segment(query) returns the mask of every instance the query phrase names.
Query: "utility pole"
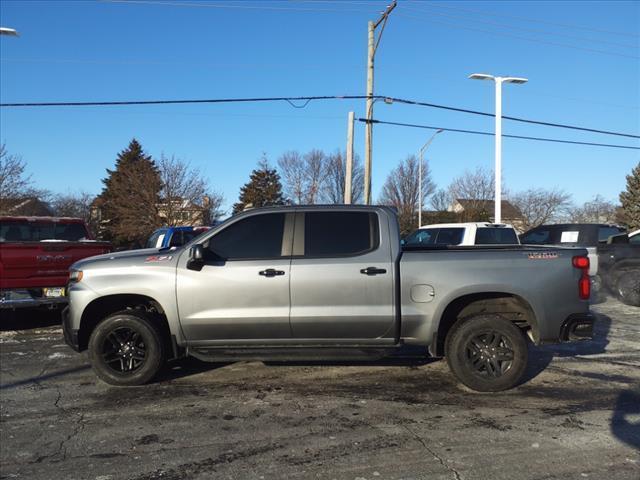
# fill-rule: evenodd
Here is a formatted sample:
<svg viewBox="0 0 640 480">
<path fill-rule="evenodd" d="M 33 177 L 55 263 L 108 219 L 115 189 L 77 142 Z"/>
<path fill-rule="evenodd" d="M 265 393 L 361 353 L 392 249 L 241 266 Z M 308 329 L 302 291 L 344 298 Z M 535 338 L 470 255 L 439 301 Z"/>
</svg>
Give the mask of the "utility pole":
<svg viewBox="0 0 640 480">
<path fill-rule="evenodd" d="M 372 122 L 373 110 L 374 70 L 374 61 L 375 53 L 379 44 L 390 13 L 396 6 L 397 2 L 394 0 L 386 9 L 381 16 L 376 22 L 368 21 L 368 54 L 367 61 L 366 118 L 365 141 L 364 204 L 371 204 L 371 180 L 372 158 Z M 382 22 L 382 28 L 376 42 L 375 35 L 375 30 Z"/>
<path fill-rule="evenodd" d="M 348 125 L 347 138 L 346 159 L 345 183 L 344 196 L 344 204 L 352 204 L 352 179 L 353 165 L 354 143 L 354 120 L 355 122 L 354 112 L 348 112 Z"/>
</svg>

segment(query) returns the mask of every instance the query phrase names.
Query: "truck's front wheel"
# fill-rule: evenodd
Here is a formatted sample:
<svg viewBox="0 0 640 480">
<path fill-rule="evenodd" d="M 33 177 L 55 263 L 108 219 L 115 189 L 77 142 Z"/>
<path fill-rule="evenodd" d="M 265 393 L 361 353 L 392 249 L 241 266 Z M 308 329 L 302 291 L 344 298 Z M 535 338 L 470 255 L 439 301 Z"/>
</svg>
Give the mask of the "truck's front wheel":
<svg viewBox="0 0 640 480">
<path fill-rule="evenodd" d="M 125 386 L 143 385 L 154 377 L 163 365 L 165 356 L 161 335 L 149 320 L 142 313 L 131 310 L 125 310 L 111 315 L 97 325 L 90 337 L 88 344 L 88 355 L 94 370 L 99 378 L 112 385 Z"/>
<path fill-rule="evenodd" d="M 468 387 L 474 390 L 485 392 L 492 392 L 505 390 L 516 386 L 521 380 L 526 370 L 528 355 L 528 348 L 526 339 L 522 331 L 510 321 L 498 315 L 492 314 L 481 314 L 464 320 L 458 325 L 454 326 L 447 336 L 445 347 L 445 354 L 450 368 L 459 380 Z"/>
</svg>

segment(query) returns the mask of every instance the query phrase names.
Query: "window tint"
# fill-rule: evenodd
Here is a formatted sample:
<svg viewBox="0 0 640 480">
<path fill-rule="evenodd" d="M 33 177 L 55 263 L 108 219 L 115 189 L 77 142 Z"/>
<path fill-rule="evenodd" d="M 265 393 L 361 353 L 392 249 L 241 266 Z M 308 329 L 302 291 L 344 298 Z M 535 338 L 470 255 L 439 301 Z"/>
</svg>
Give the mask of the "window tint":
<svg viewBox="0 0 640 480">
<path fill-rule="evenodd" d="M 510 228 L 478 228 L 476 232 L 475 244 L 517 244 L 518 242 L 516 234 L 514 230 Z"/>
<path fill-rule="evenodd" d="M 464 228 L 440 228 L 437 236 L 436 245 L 458 245 L 462 242 L 464 234 Z"/>
<path fill-rule="evenodd" d="M 26 242 L 31 241 L 54 240 L 79 241 L 87 238 L 88 234 L 83 224 L 79 223 L 36 222 L 22 221 L 12 221 L 10 222 L 2 222 L 0 225 L 0 241 L 21 241 Z"/>
<path fill-rule="evenodd" d="M 549 229 L 536 229 L 524 235 L 521 240 L 523 244 L 535 244 L 542 245 L 551 243 L 551 233 Z"/>
<path fill-rule="evenodd" d="M 640 245 L 640 232 L 639 234 L 629 237 L 629 243 L 632 244 L 636 245 Z"/>
<path fill-rule="evenodd" d="M 409 246 L 434 245 L 435 241 L 437 235 L 438 229 L 421 229 L 414 232 L 406 237 L 404 245 Z"/>
<path fill-rule="evenodd" d="M 227 259 L 276 258 L 281 256 L 285 216 L 284 212 L 251 216 L 234 223 L 218 233 L 209 240 L 209 251 L 218 256 Z"/>
<path fill-rule="evenodd" d="M 624 232 L 624 230 L 617 227 L 600 227 L 598 231 L 598 241 L 601 242 L 606 242 L 610 236 L 619 234 Z"/>
<path fill-rule="evenodd" d="M 305 256 L 332 256 L 355 255 L 376 248 L 379 241 L 377 216 L 373 213 L 363 212 L 306 212 L 305 217 Z"/>
</svg>

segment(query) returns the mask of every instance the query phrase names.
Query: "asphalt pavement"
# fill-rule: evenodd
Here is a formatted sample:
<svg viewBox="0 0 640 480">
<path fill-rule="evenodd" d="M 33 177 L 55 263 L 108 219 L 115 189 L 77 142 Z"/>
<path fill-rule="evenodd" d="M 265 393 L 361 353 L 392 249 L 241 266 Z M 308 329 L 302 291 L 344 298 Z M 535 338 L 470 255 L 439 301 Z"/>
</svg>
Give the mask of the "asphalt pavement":
<svg viewBox="0 0 640 480">
<path fill-rule="evenodd" d="M 265 364 L 260 362 L 209 364 L 187 359 L 174 364 L 149 386 L 126 388 L 111 387 L 95 378 L 85 354 L 76 354 L 64 344 L 57 314 L 22 313 L 11 318 L 1 311 L 0 336 L 0 479 L 91 479 L 95 480 L 208 479 L 449 479 L 453 480 L 490 479 L 640 479 L 640 310 L 610 299 L 592 307 L 599 317 L 594 341 L 530 349 L 532 363 L 526 383 L 510 391 L 496 394 L 478 394 L 458 385 L 443 360 L 410 361 L 401 359 L 371 363 L 342 364 L 332 363 Z"/>
</svg>

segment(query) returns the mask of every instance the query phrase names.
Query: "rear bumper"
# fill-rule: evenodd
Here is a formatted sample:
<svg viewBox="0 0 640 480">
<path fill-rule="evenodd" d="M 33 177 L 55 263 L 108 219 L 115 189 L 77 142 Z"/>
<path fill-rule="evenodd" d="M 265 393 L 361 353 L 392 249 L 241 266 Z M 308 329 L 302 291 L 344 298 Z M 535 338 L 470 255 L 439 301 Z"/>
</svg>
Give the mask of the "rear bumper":
<svg viewBox="0 0 640 480">
<path fill-rule="evenodd" d="M 571 342 L 592 339 L 595 321 L 595 317 L 591 313 L 571 314 L 562 324 L 560 332 L 560 342 Z"/>
<path fill-rule="evenodd" d="M 39 307 L 45 307 L 54 308 L 68 304 L 68 296 L 54 297 L 44 297 L 42 288 L 35 289 L 5 290 L 0 290 L 0 309 L 32 308 Z"/>
<path fill-rule="evenodd" d="M 72 329 L 71 324 L 70 309 L 68 307 L 63 310 L 62 315 L 62 326 L 64 338 L 65 342 L 74 350 L 78 352 L 80 351 L 78 337 L 78 330 Z"/>
</svg>

